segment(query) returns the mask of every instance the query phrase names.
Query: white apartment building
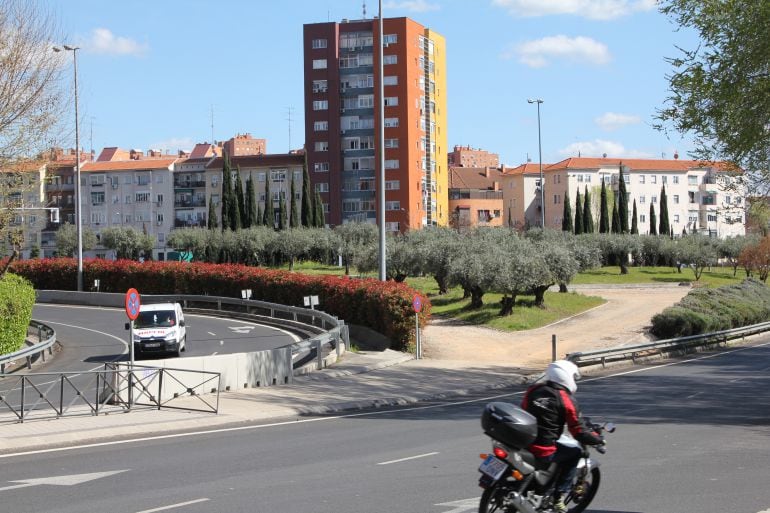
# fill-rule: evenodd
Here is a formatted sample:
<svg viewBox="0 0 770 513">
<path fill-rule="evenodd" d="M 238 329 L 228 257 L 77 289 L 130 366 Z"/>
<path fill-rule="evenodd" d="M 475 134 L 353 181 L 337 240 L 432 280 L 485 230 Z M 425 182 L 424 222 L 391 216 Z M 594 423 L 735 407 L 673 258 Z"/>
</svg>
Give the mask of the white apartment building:
<svg viewBox="0 0 770 513">
<path fill-rule="evenodd" d="M 0 187 L 0 209 L 13 209 L 13 216 L 8 219 L 9 228 L 22 231 L 24 240 L 20 248 L 20 258 L 29 258 L 32 248 L 36 247 L 40 250 L 41 238 L 41 232 L 45 227 L 50 219 L 51 211 L 45 209 L 45 172 L 46 168 L 44 164 L 32 162 L 22 164 L 18 169 L 6 169 L 0 170 L 0 179 L 2 183 Z M 7 244 L 3 240 L 1 244 Z"/>
<path fill-rule="evenodd" d="M 650 204 L 659 223 L 662 189 L 665 185 L 670 225 L 675 235 L 681 235 L 684 231 L 722 238 L 745 234 L 745 189 L 734 172 L 729 172 L 725 165 L 720 163 L 706 163 L 689 160 L 583 158 L 567 158 L 559 163 L 543 165 L 545 212 L 545 226 L 555 229 L 561 229 L 565 197 L 572 203 L 573 216 L 577 191 L 583 196 L 587 186 L 590 194 L 595 223 L 598 228 L 601 184 L 617 193 L 620 167 L 622 166 L 628 197 L 629 227 L 631 227 L 633 202 L 636 201 L 639 234 L 650 233 Z M 503 186 L 506 221 L 510 209 L 513 226 L 540 226 L 540 184 L 539 165 L 529 163 L 504 172 Z"/>
<path fill-rule="evenodd" d="M 168 251 L 166 244 L 166 237 L 174 225 L 174 191 L 173 173 L 176 157 L 129 160 L 98 161 L 85 164 L 81 168 L 82 225 L 91 229 L 99 237 L 103 229 L 110 227 L 132 227 L 137 230 L 146 232 L 154 238 L 155 244 L 152 257 L 156 260 L 164 260 Z M 113 252 L 98 245 L 95 250 L 84 252 L 84 257 L 115 258 Z"/>
</svg>

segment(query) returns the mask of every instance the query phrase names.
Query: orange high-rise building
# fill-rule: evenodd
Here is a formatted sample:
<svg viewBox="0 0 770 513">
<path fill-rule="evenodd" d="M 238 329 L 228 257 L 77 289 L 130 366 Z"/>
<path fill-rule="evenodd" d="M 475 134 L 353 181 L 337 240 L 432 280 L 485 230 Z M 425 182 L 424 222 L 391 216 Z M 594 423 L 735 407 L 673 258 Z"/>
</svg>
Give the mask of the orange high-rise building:
<svg viewBox="0 0 770 513">
<path fill-rule="evenodd" d="M 398 231 L 430 225 L 446 225 L 448 221 L 448 167 L 447 162 L 445 42 L 442 36 L 408 18 L 386 18 L 383 25 L 384 127 L 380 126 L 379 71 L 379 19 L 369 19 L 304 25 L 305 123 L 307 160 L 311 182 L 323 199 L 327 224 L 336 225 L 353 221 L 378 223 L 377 187 L 380 170 L 380 130 L 384 129 L 385 195 L 385 221 L 387 231 Z"/>
</svg>

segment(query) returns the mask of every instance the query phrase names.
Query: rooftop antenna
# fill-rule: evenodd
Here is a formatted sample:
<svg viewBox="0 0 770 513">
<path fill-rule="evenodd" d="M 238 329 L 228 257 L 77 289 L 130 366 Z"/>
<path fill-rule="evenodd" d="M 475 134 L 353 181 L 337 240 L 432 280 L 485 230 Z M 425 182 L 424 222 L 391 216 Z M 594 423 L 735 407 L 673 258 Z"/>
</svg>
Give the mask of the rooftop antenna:
<svg viewBox="0 0 770 513">
<path fill-rule="evenodd" d="M 94 152 L 93 145 L 93 122 L 94 118 L 92 115 L 90 118 L 90 146 L 91 158 L 89 159 L 93 159 Z"/>
<path fill-rule="evenodd" d="M 363 19 L 366 19 L 366 4 L 365 0 L 364 1 L 362 6 L 363 8 Z"/>
<path fill-rule="evenodd" d="M 287 118 L 288 124 L 289 146 L 289 151 L 290 153 L 292 148 L 291 143 L 291 129 L 292 117 L 293 107 L 289 106 L 287 109 L 288 113 Z"/>
<path fill-rule="evenodd" d="M 213 104 L 211 104 L 210 112 L 210 116 L 211 138 L 211 144 L 213 145 L 215 144 L 214 137 L 214 113 Z"/>
</svg>

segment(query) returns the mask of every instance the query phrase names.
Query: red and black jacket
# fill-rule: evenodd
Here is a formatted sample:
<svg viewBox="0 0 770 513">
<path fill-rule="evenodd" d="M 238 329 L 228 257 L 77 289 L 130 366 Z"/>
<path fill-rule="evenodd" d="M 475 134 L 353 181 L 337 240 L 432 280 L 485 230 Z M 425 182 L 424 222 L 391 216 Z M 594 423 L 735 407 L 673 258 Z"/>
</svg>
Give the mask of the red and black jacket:
<svg viewBox="0 0 770 513">
<path fill-rule="evenodd" d="M 522 408 L 537 418 L 538 430 L 537 438 L 529 448 L 530 452 L 537 457 L 548 457 L 556 451 L 556 441 L 562 435 L 564 426 L 566 424 L 572 436 L 580 442 L 589 445 L 602 444 L 602 438 L 585 426 L 577 403 L 573 396 L 565 387 L 549 381 L 544 383 L 536 384 L 528 389 L 522 402 Z"/>
</svg>

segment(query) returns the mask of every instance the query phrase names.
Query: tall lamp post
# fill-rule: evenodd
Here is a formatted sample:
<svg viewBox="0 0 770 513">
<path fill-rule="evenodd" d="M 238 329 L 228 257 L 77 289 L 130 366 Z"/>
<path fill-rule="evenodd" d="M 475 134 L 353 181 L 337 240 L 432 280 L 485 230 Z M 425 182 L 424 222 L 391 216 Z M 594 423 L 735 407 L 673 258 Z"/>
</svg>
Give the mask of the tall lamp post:
<svg viewBox="0 0 770 513">
<path fill-rule="evenodd" d="M 540 106 L 543 102 L 543 100 L 538 98 L 536 99 L 528 99 L 527 102 L 531 104 L 533 103 L 537 104 L 538 134 L 539 162 L 540 189 L 541 211 L 541 227 L 545 229 L 545 214 L 544 191 L 544 181 L 542 165 L 541 127 L 540 118 Z"/>
<path fill-rule="evenodd" d="M 378 208 L 380 217 L 379 224 L 379 277 L 380 281 L 387 281 L 386 262 L 385 199 L 385 152 L 384 139 L 384 73 L 383 50 L 384 42 L 383 37 L 383 25 L 382 0 L 379 0 L 378 25 L 378 32 L 379 42 L 378 49 L 379 71 L 379 86 L 378 90 L 379 98 L 379 123 L 380 130 L 378 143 L 376 145 L 379 149 L 379 166 L 380 170 L 378 178 Z"/>
<path fill-rule="evenodd" d="M 60 48 L 55 46 L 53 48 L 54 52 L 71 51 L 73 56 L 74 81 L 75 125 L 76 166 L 75 171 L 76 226 L 77 228 L 77 289 L 79 292 L 83 291 L 83 255 L 82 232 L 82 216 L 81 193 L 81 172 L 79 136 L 78 100 L 77 69 L 77 51 L 81 48 L 74 46 L 64 45 Z"/>
</svg>

